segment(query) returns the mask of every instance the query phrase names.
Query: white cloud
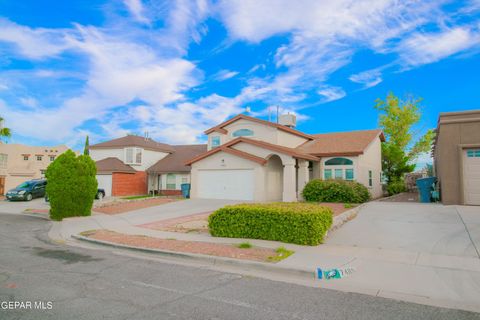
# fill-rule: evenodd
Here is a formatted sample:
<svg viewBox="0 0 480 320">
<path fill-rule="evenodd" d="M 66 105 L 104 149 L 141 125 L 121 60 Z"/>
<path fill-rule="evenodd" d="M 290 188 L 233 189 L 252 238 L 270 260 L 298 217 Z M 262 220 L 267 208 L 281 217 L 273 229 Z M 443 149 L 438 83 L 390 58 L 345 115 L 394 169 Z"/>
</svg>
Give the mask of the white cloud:
<svg viewBox="0 0 480 320">
<path fill-rule="evenodd" d="M 223 81 L 234 77 L 240 73 L 236 71 L 226 70 L 228 69 L 224 69 L 222 70 L 221 70 L 212 76 L 213 79 L 217 81 Z"/>
<path fill-rule="evenodd" d="M 56 30 L 41 28 L 30 28 L 26 26 L 22 26 L 5 19 L 0 18 L 0 42 L 5 42 L 13 44 L 18 48 L 18 53 L 21 55 L 31 59 L 42 59 L 48 57 L 56 56 L 68 48 L 68 46 L 65 42 L 65 36 L 66 30 Z"/>
<path fill-rule="evenodd" d="M 35 109 L 39 107 L 39 103 L 38 102 L 35 98 L 31 97 L 21 97 L 23 98 L 19 98 L 20 103 L 25 106 L 32 109 Z"/>
<path fill-rule="evenodd" d="M 317 92 L 318 94 L 324 97 L 323 101 L 324 103 L 332 101 L 338 100 L 346 96 L 346 93 L 342 88 L 338 87 L 326 87 L 319 89 Z"/>
<path fill-rule="evenodd" d="M 150 20 L 145 16 L 145 11 L 141 0 L 124 0 L 124 3 L 126 7 L 127 7 L 131 14 L 138 22 L 146 24 L 150 24 Z"/>
<path fill-rule="evenodd" d="M 382 82 L 382 74 L 380 70 L 378 69 L 371 69 L 373 70 L 369 70 L 361 72 L 360 73 L 351 75 L 349 78 L 350 81 L 361 84 L 366 88 L 374 87 L 375 86 Z"/>
<path fill-rule="evenodd" d="M 470 29 L 466 27 L 458 27 L 449 29 L 434 33 L 415 33 L 404 41 L 402 41 L 397 49 L 400 53 L 400 58 L 406 65 L 411 66 L 421 65 L 434 62 L 473 47 L 480 45 L 480 31 L 477 29 Z"/>
</svg>

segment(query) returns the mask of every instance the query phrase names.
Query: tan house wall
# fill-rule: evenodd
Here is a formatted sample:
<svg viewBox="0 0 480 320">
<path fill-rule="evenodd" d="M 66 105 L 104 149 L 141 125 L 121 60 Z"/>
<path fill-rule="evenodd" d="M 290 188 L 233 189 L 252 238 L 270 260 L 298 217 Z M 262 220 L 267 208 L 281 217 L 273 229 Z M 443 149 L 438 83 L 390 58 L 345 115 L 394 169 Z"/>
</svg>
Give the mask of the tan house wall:
<svg viewBox="0 0 480 320">
<path fill-rule="evenodd" d="M 132 164 L 128 164 L 133 168 L 138 171 L 145 171 L 154 164 L 158 161 L 170 154 L 168 153 L 158 151 L 154 151 L 146 149 L 142 149 L 142 165 Z M 125 163 L 125 148 L 114 148 L 90 149 L 90 157 L 95 161 L 97 161 L 111 157 L 117 158 Z"/>
<path fill-rule="evenodd" d="M 0 154 L 7 154 L 7 161 L 6 166 L 0 169 L 0 176 L 5 177 L 5 182 L 4 193 L 25 181 L 42 178 L 42 170 L 46 170 L 49 164 L 51 163 L 50 156 L 58 157 L 61 154 L 68 150 L 68 147 L 64 145 L 52 146 L 31 146 L 19 144 L 1 144 L 0 145 Z M 30 155 L 28 160 L 24 160 L 23 155 L 27 155 Z M 42 161 L 37 160 L 37 155 L 42 155 Z"/>
<path fill-rule="evenodd" d="M 366 186 L 369 190 L 373 198 L 380 198 L 383 194 L 381 180 L 382 165 L 381 162 L 381 143 L 380 138 L 377 138 L 365 149 L 364 154 L 358 156 L 358 162 L 357 166 L 358 170 L 358 177 L 357 181 L 361 183 Z M 370 169 L 372 172 L 372 187 L 369 186 L 369 179 L 368 172 Z"/>
<path fill-rule="evenodd" d="M 447 113 L 441 113 L 439 118 L 437 130 L 437 139 L 435 144 L 434 155 L 435 173 L 439 181 L 441 193 L 442 202 L 447 205 L 454 204 L 464 204 L 463 193 L 463 183 L 462 154 L 465 147 L 480 147 L 480 110 L 474 111 Z"/>
</svg>

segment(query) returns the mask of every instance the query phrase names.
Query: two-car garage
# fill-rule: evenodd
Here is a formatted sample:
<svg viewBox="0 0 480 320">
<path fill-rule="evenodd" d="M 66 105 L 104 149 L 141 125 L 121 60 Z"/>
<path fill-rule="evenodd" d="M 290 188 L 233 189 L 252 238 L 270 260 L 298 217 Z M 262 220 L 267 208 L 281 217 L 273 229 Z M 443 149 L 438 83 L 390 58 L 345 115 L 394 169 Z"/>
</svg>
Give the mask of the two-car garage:
<svg viewBox="0 0 480 320">
<path fill-rule="evenodd" d="M 255 188 L 254 181 L 254 169 L 238 169 L 236 170 L 198 170 L 197 176 L 198 196 L 199 198 L 212 199 L 220 199 L 243 200 L 251 201 L 254 200 L 254 192 Z"/>
</svg>

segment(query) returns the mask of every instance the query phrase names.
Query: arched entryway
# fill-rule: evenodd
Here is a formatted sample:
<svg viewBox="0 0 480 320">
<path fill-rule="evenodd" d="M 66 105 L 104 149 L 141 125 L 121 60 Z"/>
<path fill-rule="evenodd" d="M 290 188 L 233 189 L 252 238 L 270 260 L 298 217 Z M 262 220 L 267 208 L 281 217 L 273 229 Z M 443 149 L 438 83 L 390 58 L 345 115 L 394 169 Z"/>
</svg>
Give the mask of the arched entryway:
<svg viewBox="0 0 480 320">
<path fill-rule="evenodd" d="M 267 201 L 282 201 L 283 193 L 283 166 L 281 158 L 277 155 L 271 155 L 268 159 L 266 166 L 266 179 L 265 183 L 266 189 L 266 195 Z"/>
</svg>

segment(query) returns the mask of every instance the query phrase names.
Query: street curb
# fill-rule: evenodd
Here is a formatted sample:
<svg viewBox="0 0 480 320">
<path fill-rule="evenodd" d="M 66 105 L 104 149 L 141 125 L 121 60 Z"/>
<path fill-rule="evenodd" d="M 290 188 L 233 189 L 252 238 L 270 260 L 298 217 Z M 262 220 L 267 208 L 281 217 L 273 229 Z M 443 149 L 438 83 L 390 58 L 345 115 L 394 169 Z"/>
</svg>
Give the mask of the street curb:
<svg viewBox="0 0 480 320">
<path fill-rule="evenodd" d="M 306 279 L 315 279 L 315 274 L 314 270 L 291 269 L 272 264 L 243 260 L 239 260 L 230 258 L 213 256 L 191 253 L 168 251 L 170 250 L 163 250 L 131 246 L 100 240 L 94 239 L 79 235 L 72 235 L 71 237 L 77 240 L 115 248 L 123 249 L 140 252 L 156 254 L 168 257 L 180 258 L 186 260 L 209 263 L 214 266 L 229 266 L 245 268 L 249 270 L 261 271 L 283 275 L 295 276 L 299 276 Z"/>
</svg>

